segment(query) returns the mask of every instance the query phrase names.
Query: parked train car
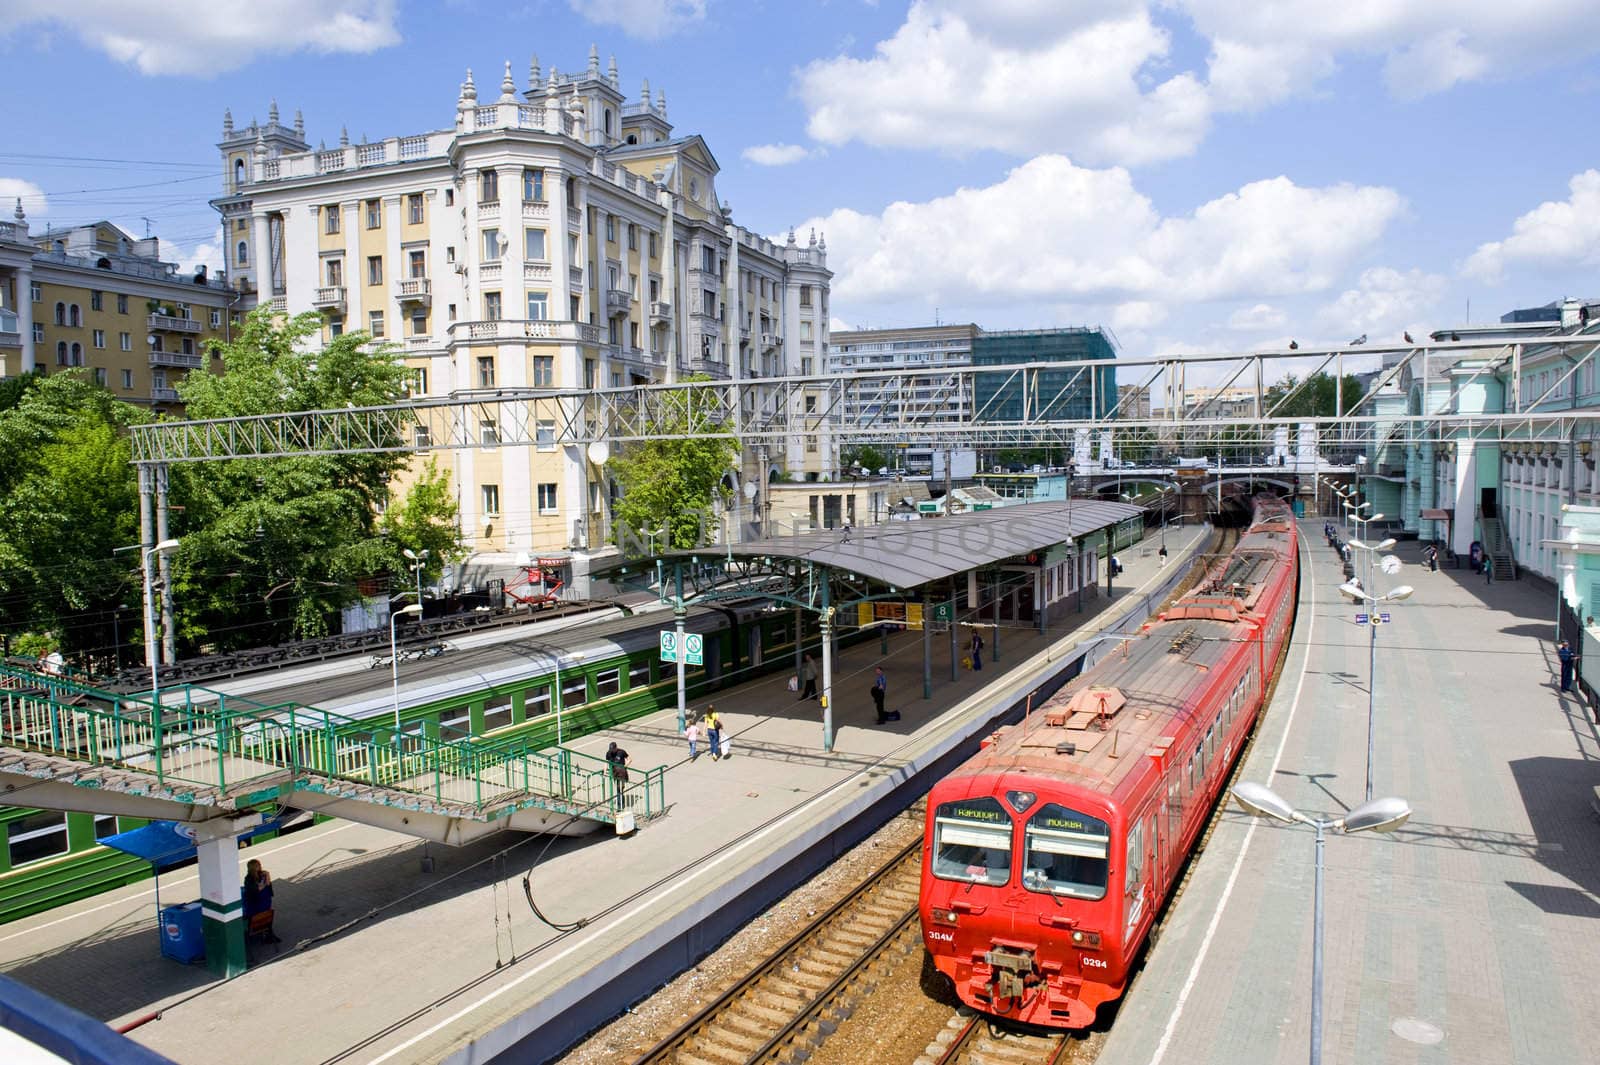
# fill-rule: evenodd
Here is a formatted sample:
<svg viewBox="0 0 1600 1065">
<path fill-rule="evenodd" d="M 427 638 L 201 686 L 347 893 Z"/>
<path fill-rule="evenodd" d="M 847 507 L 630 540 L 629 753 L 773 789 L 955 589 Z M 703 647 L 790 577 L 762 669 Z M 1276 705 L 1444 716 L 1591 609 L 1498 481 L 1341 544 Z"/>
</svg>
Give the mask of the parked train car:
<svg viewBox="0 0 1600 1065">
<path fill-rule="evenodd" d="M 1059 1028 L 1086 1028 L 1101 1004 L 1120 998 L 1156 914 L 1174 889 L 1177 872 L 1196 841 L 1261 706 L 1266 683 L 1291 631 L 1296 590 L 1296 528 L 1289 508 L 1278 499 L 1257 499 L 1252 523 L 1230 555 L 1213 565 L 1197 588 L 1037 709 L 1023 722 L 994 734 L 979 753 L 933 787 L 928 800 L 920 910 L 924 941 L 936 967 L 951 979 L 961 1000 L 979 1011 L 1021 1022 Z"/>
</svg>

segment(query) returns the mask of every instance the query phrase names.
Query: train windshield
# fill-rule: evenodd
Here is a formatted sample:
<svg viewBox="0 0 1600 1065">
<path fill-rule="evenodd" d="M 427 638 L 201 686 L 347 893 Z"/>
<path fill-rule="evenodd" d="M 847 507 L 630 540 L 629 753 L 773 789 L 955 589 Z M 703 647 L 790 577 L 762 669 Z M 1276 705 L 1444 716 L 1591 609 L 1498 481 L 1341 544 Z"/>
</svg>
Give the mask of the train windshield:
<svg viewBox="0 0 1600 1065">
<path fill-rule="evenodd" d="M 933 874 L 940 878 L 995 885 L 1005 884 L 1010 878 L 1012 848 L 1012 824 L 1010 816 L 997 799 L 989 797 L 976 797 L 940 804 L 935 812 Z"/>
<path fill-rule="evenodd" d="M 1031 890 L 1089 899 L 1104 898 L 1107 886 L 1110 835 L 1107 822 L 1056 804 L 1045 804 L 1026 824 L 1024 886 Z"/>
</svg>

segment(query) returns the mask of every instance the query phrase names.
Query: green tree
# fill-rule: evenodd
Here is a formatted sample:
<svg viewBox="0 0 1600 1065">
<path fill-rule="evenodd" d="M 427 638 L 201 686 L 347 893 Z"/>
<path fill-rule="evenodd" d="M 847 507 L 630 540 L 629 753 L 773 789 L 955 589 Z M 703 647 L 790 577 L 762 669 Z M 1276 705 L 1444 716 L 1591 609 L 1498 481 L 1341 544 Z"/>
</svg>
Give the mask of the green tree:
<svg viewBox="0 0 1600 1065">
<path fill-rule="evenodd" d="M 383 515 L 380 527 L 392 550 L 390 573 L 413 580 L 410 563 L 401 553 L 405 548 L 420 556 L 423 551 L 428 552 L 422 572 L 423 583 L 432 583 L 438 579 L 445 565 L 461 557 L 463 550 L 459 538 L 457 501 L 451 486 L 449 473 L 439 469 L 436 461 L 430 457 L 418 479 L 401 501 L 390 505 Z"/>
<path fill-rule="evenodd" d="M 844 449 L 841 455 L 841 463 L 847 472 L 861 466 L 873 473 L 890 466 L 890 458 L 881 448 L 871 444 L 864 444 Z"/>
<path fill-rule="evenodd" d="M 132 636 L 119 625 L 119 609 L 132 628 L 142 587 L 137 574 L 137 556 L 114 555 L 114 550 L 137 540 L 138 494 L 126 428 L 149 417 L 145 411 L 120 401 L 76 371 L 29 378 L 11 406 L 0 411 L 0 499 L 0 628 L 11 634 L 52 634 L 44 641 L 70 655 L 105 655 L 121 635 Z"/>
<path fill-rule="evenodd" d="M 174 495 L 185 508 L 175 584 L 180 634 L 189 641 L 207 640 L 219 648 L 253 645 L 293 636 L 310 637 L 327 633 L 338 609 L 359 599 L 357 581 L 397 568 L 398 549 L 380 534 L 377 514 L 390 480 L 407 458 L 397 450 L 362 454 L 241 460 L 174 467 Z M 347 333 L 315 351 L 305 350 L 322 325 L 318 314 L 305 314 L 283 321 L 260 309 L 250 314 L 230 343 L 212 345 L 224 362 L 221 374 L 190 374 L 179 388 L 190 419 L 208 419 L 379 405 L 399 401 L 409 373 L 386 345 L 374 345 L 365 333 Z M 397 449 L 404 440 L 377 442 Z"/>
<path fill-rule="evenodd" d="M 1302 381 L 1291 374 L 1268 388 L 1264 410 L 1273 411 L 1273 417 L 1335 417 L 1338 409 L 1334 375 L 1319 371 Z M 1345 375 L 1339 387 L 1343 400 L 1342 413 L 1350 413 L 1363 394 L 1359 381 L 1352 375 Z M 1285 404 L 1274 411 L 1274 407 L 1287 397 Z"/>
<path fill-rule="evenodd" d="M 617 521 L 638 536 L 665 527 L 670 532 L 665 545 L 659 539 L 656 546 L 688 549 L 701 541 L 703 518 L 712 512 L 713 492 L 737 459 L 739 444 L 729 437 L 700 435 L 670 440 L 650 441 L 631 445 L 611 461 L 611 468 L 622 493 L 615 510 Z M 672 405 L 661 422 L 666 432 L 688 433 L 692 421 L 687 391 L 666 392 L 664 402 Z M 707 380 L 702 375 L 687 380 Z"/>
</svg>

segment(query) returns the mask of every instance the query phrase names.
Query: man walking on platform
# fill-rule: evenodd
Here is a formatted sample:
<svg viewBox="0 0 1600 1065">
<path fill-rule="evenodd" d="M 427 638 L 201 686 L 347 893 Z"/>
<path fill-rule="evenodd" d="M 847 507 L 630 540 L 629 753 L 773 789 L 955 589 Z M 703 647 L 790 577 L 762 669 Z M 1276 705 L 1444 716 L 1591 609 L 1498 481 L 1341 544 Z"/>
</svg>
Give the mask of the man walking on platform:
<svg viewBox="0 0 1600 1065">
<path fill-rule="evenodd" d="M 1558 652 L 1560 675 L 1560 691 L 1566 693 L 1571 692 L 1576 658 L 1576 654 L 1567 641 L 1563 640 L 1559 643 Z"/>
<path fill-rule="evenodd" d="M 875 674 L 871 692 L 876 712 L 876 724 L 881 725 L 886 723 L 891 719 L 886 715 L 885 704 L 887 683 L 885 674 L 881 666 L 875 668 Z"/>
<path fill-rule="evenodd" d="M 803 659 L 801 678 L 804 684 L 804 689 L 800 698 L 804 700 L 817 698 L 816 679 L 816 672 L 815 665 L 811 656 L 807 653 Z"/>
</svg>

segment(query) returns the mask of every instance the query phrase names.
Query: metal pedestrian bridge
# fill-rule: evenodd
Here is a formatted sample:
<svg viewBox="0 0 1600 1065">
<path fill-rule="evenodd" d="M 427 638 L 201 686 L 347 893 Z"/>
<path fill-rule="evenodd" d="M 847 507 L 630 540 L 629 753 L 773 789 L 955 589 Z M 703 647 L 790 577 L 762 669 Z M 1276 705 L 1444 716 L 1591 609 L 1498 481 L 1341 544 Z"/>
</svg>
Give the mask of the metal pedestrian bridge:
<svg viewBox="0 0 1600 1065">
<path fill-rule="evenodd" d="M 158 703 L 146 696 L 110 693 L 70 679 L 0 664 L 0 794 L 9 805 L 192 822 L 230 817 L 274 803 L 382 827 L 441 843 L 460 845 L 501 830 L 576 835 L 616 822 L 625 811 L 642 822 L 665 812 L 665 768 L 631 771 L 632 782 L 618 789 L 604 760 L 562 748 L 539 750 L 522 740 L 495 741 L 387 730 L 366 722 L 295 703 L 268 706 L 191 684 L 162 692 Z"/>
</svg>

